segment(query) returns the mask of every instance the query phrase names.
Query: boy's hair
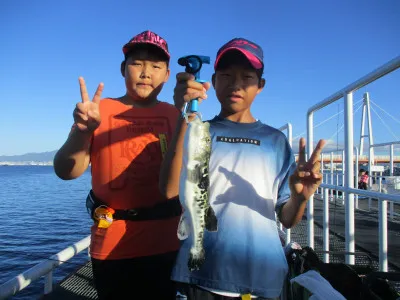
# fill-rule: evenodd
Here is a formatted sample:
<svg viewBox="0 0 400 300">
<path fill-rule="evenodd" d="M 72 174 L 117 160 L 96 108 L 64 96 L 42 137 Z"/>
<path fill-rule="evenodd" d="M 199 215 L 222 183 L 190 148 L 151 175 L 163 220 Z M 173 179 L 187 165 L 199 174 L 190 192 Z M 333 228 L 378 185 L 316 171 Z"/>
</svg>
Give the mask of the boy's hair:
<svg viewBox="0 0 400 300">
<path fill-rule="evenodd" d="M 166 40 L 157 34 L 149 30 L 147 30 L 135 36 L 127 43 L 123 46 L 122 50 L 124 54 L 125 60 L 137 50 L 142 48 L 148 49 L 152 51 L 163 60 L 169 65 L 170 55 L 168 48 L 168 44 L 167 44 Z"/>
<path fill-rule="evenodd" d="M 214 66 L 215 71 L 219 70 L 224 69 L 230 66 L 234 60 L 232 59 L 233 55 L 237 57 L 237 52 L 241 53 L 241 54 L 245 59 L 248 63 L 249 68 L 254 69 L 258 76 L 260 80 L 263 73 L 264 68 L 263 57 L 263 51 L 261 47 L 255 43 L 243 38 L 234 38 L 225 44 L 218 50 L 217 55 Z"/>
</svg>

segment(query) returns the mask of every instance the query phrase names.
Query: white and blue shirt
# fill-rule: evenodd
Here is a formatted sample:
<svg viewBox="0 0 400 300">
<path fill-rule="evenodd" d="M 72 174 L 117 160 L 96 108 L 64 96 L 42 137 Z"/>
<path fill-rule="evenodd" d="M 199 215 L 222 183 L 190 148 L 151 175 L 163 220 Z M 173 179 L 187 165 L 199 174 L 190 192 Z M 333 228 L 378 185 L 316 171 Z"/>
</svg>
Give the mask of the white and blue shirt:
<svg viewBox="0 0 400 300">
<path fill-rule="evenodd" d="M 252 123 L 238 123 L 217 117 L 209 121 L 212 141 L 212 150 L 209 167 L 210 177 L 210 203 L 214 210 L 218 221 L 218 232 L 204 232 L 204 247 L 206 254 L 206 260 L 199 271 L 190 272 L 188 268 L 189 240 L 183 240 L 172 275 L 172 279 L 179 282 L 194 284 L 207 288 L 244 294 L 250 294 L 266 298 L 279 297 L 288 269 L 287 263 L 277 229 L 275 211 L 290 199 L 289 178 L 296 166 L 294 155 L 285 135 L 280 131 L 259 121 Z"/>
</svg>

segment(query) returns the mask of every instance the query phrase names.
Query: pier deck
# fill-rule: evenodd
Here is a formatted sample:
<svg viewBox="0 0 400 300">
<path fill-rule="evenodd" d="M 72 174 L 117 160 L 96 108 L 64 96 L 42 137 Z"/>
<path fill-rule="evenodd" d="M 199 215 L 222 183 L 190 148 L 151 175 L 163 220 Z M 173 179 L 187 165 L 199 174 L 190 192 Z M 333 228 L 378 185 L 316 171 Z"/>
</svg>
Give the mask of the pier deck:
<svg viewBox="0 0 400 300">
<path fill-rule="evenodd" d="M 375 270 L 378 270 L 379 263 L 378 228 L 377 201 L 372 201 L 372 207 L 371 211 L 367 211 L 368 207 L 368 199 L 359 200 L 359 206 L 361 209 L 355 211 L 356 249 L 356 265 L 370 265 L 372 258 L 372 265 Z M 58 284 L 51 294 L 45 296 L 41 299 L 97 299 L 97 295 L 93 285 L 91 263 L 89 262 Z M 330 251 L 345 251 L 344 236 L 344 226 L 345 214 L 341 198 L 335 201 L 330 202 Z M 393 271 L 400 272 L 400 213 L 392 220 L 388 217 L 388 244 L 389 272 Z M 317 251 L 322 251 L 322 222 L 323 218 L 322 209 L 322 202 L 317 195 L 314 199 L 315 233 L 315 250 L 322 260 L 323 253 Z M 305 218 L 294 228 L 291 230 L 292 236 L 291 240 L 297 242 L 303 246 L 307 246 L 307 224 Z M 344 255 L 330 255 L 331 262 L 344 262 Z M 395 210 L 398 214 L 400 211 L 400 207 L 396 205 Z M 397 289 L 400 284 L 396 284 Z"/>
</svg>

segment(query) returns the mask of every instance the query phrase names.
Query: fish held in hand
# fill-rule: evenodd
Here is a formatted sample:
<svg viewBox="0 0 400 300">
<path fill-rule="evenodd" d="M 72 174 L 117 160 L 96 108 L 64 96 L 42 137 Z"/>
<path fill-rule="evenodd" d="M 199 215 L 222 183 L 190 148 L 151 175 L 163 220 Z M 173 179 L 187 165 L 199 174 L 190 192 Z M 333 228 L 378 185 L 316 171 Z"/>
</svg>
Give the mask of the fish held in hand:
<svg viewBox="0 0 400 300">
<path fill-rule="evenodd" d="M 178 238 L 182 240 L 191 236 L 191 242 L 188 266 L 190 271 L 199 270 L 205 259 L 205 253 L 203 245 L 204 230 L 215 232 L 218 228 L 218 223 L 214 211 L 209 202 L 209 163 L 211 151 L 211 140 L 208 122 L 203 122 L 198 115 L 194 120 L 188 123 L 188 127 L 184 139 L 182 168 L 180 178 L 180 186 L 179 195 L 184 211 L 178 226 Z"/>
</svg>

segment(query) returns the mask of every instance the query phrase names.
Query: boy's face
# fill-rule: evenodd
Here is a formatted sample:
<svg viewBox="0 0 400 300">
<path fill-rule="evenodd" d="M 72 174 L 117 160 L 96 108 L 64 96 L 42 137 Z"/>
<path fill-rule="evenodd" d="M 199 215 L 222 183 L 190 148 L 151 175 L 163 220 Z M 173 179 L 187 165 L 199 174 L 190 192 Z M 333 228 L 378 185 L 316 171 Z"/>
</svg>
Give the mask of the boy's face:
<svg viewBox="0 0 400 300">
<path fill-rule="evenodd" d="M 255 98 L 262 90 L 265 84 L 265 80 L 259 78 L 256 71 L 243 56 L 234 52 L 221 59 L 221 63 L 222 67 L 217 69 L 216 73 L 213 75 L 212 82 L 218 99 L 221 104 L 222 110 L 228 113 L 238 113 L 249 109 Z"/>
<path fill-rule="evenodd" d="M 170 73 L 166 60 L 158 51 L 151 47 L 137 47 L 127 58 L 121 65 L 121 72 L 124 77 L 128 95 L 134 100 L 141 101 L 151 100 L 156 99 L 162 88 L 164 83 L 168 81 Z"/>
</svg>

